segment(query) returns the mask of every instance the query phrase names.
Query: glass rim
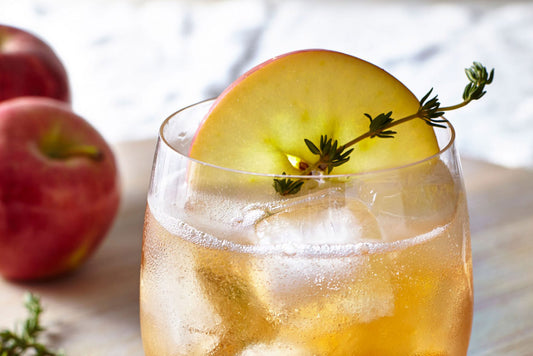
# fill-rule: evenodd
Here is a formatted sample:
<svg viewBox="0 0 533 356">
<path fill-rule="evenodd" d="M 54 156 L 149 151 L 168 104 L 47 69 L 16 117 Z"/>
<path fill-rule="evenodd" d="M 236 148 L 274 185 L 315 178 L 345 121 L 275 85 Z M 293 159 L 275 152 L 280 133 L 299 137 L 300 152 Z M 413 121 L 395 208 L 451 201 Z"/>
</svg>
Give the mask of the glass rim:
<svg viewBox="0 0 533 356">
<path fill-rule="evenodd" d="M 217 98 L 209 98 L 184 107 L 170 114 L 161 124 L 159 130 L 159 138 L 165 146 L 182 157 L 188 160 L 196 163 L 205 166 L 236 174 L 252 175 L 260 177 L 277 178 L 310 179 L 330 179 L 337 178 L 358 177 L 379 174 L 401 170 L 421 164 L 434 159 L 449 151 L 454 144 L 456 136 L 454 128 L 450 121 L 443 117 L 443 123 L 448 127 L 444 128 L 450 132 L 450 136 L 447 140 L 446 144 L 441 148 L 439 146 L 439 151 L 429 156 L 419 160 L 402 165 L 379 169 L 361 172 L 338 174 L 316 175 L 301 175 L 281 174 L 263 173 L 234 169 L 213 164 L 193 158 L 174 147 L 165 136 L 164 129 L 172 119 L 176 118 L 181 113 L 196 106 L 210 102 L 214 103 Z"/>
</svg>

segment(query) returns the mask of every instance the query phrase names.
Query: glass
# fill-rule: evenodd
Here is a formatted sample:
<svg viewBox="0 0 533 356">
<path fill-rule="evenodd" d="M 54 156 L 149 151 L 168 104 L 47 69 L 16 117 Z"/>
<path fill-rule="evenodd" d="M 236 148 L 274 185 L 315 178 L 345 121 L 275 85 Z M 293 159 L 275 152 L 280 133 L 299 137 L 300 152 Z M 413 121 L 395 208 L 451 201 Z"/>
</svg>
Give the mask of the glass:
<svg viewBox="0 0 533 356">
<path fill-rule="evenodd" d="M 140 287 L 141 329 L 145 355 L 466 355 L 471 330 L 473 297 L 471 255 L 466 199 L 459 160 L 454 145 L 454 128 L 436 129 L 441 151 L 425 160 L 401 167 L 362 174 L 300 177 L 307 180 L 299 195 L 279 197 L 272 186 L 274 176 L 240 172 L 213 166 L 187 157 L 190 145 L 212 101 L 205 101 L 179 111 L 163 122 L 155 156 L 145 221 Z"/>
</svg>

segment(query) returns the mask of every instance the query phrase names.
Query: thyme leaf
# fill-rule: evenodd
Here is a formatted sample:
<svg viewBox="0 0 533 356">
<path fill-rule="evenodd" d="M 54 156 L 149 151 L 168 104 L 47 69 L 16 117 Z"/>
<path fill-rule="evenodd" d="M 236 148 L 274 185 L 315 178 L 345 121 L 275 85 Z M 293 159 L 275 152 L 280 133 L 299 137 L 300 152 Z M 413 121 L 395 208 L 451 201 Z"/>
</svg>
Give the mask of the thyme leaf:
<svg viewBox="0 0 533 356">
<path fill-rule="evenodd" d="M 470 82 L 466 86 L 463 93 L 463 100 L 467 101 L 476 100 L 480 99 L 486 92 L 484 89 L 486 85 L 491 84 L 493 80 L 494 76 L 494 69 L 491 70 L 490 74 L 488 73 L 486 68 L 480 63 L 474 61 L 472 67 L 465 69 L 465 73 Z"/>
<path fill-rule="evenodd" d="M 303 184 L 303 180 L 295 180 L 288 178 L 275 178 L 273 185 L 277 193 L 283 196 L 294 194 L 299 192 Z M 284 171 L 282 175 L 287 175 Z"/>
<path fill-rule="evenodd" d="M 444 111 L 440 110 L 440 103 L 436 94 L 433 98 L 426 102 L 427 98 L 432 94 L 433 88 L 432 87 L 420 101 L 420 104 L 418 112 L 419 117 L 425 121 L 428 125 L 441 128 L 445 128 L 447 126 L 440 124 L 445 122 L 446 120 L 440 118 L 444 115 Z"/>
<path fill-rule="evenodd" d="M 397 132 L 392 130 L 386 130 L 387 126 L 394 120 L 391 118 L 392 110 L 386 114 L 382 113 L 375 117 L 374 119 L 367 113 L 363 114 L 368 118 L 369 118 L 370 122 L 369 128 L 370 138 L 378 137 L 383 138 L 393 138 Z"/>
</svg>

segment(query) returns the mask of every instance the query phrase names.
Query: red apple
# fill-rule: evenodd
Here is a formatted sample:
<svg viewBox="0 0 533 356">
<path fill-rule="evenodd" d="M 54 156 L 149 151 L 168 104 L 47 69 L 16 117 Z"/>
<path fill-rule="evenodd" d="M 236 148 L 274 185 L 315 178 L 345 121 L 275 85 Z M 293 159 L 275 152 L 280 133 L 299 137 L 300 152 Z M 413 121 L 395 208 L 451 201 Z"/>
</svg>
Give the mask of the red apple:
<svg viewBox="0 0 533 356">
<path fill-rule="evenodd" d="M 0 101 L 21 96 L 41 96 L 50 97 L 70 103 L 70 91 L 67 74 L 61 62 L 49 45 L 32 34 L 20 29 L 0 24 Z"/>
<path fill-rule="evenodd" d="M 98 132 L 86 121 L 72 112 L 67 104 L 53 99 L 34 97 L 23 97 L 0 102 L 0 274 L 11 280 L 30 280 L 48 278 L 73 270 L 89 257 L 103 239 L 111 225 L 118 209 L 120 193 L 117 165 L 110 147 Z"/>
</svg>

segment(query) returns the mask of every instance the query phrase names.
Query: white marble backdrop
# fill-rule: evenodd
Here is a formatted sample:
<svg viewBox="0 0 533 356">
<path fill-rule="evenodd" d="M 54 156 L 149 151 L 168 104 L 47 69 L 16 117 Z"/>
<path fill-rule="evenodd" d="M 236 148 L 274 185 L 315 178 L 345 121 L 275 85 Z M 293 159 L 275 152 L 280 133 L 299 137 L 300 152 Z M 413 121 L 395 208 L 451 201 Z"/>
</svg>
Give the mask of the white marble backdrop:
<svg viewBox="0 0 533 356">
<path fill-rule="evenodd" d="M 443 104 L 459 102 L 466 81 L 463 70 L 476 60 L 496 69 L 496 78 L 483 101 L 449 115 L 458 131 L 458 144 L 462 154 L 509 166 L 533 167 L 533 3 L 505 1 L 450 2 L 428 1 L 272 1 L 230 0 L 226 1 L 132 0 L 0 0 L 0 23 L 10 24 L 35 32 L 53 46 L 66 65 L 73 89 L 74 109 L 97 127 L 107 139 L 113 142 L 154 137 L 162 120 L 176 109 L 218 94 L 241 73 L 268 58 L 292 50 L 306 48 L 326 48 L 346 52 L 379 65 L 400 79 L 420 97 L 432 86 Z"/>
</svg>

